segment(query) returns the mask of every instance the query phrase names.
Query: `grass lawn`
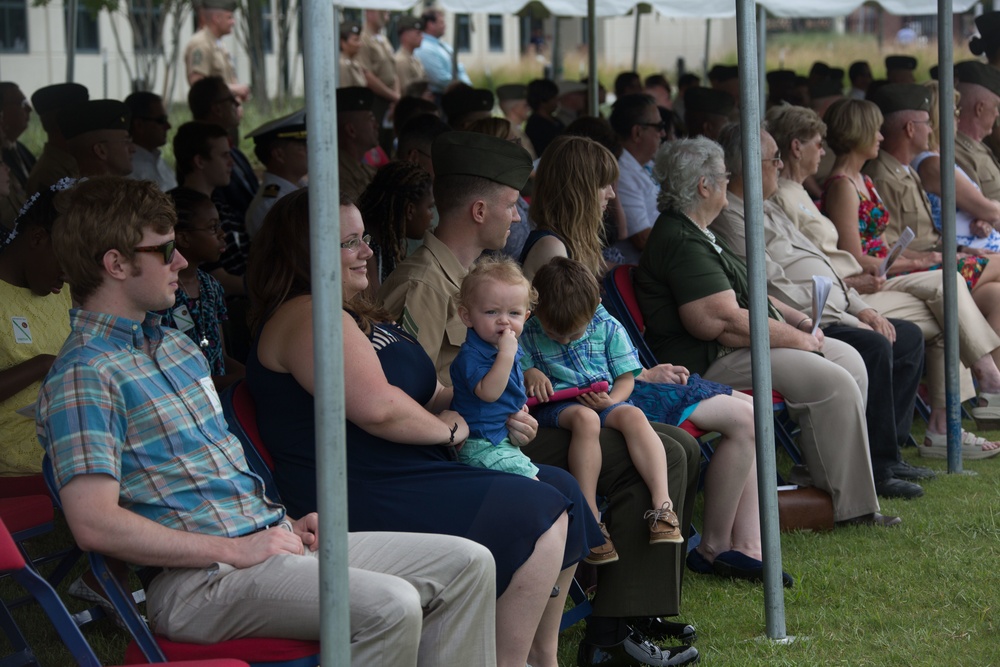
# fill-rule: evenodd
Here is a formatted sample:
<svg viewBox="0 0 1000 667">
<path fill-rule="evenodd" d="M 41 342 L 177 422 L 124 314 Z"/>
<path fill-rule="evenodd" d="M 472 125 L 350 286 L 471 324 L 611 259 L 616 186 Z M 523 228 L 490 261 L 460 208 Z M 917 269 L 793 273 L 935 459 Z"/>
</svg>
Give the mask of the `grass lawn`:
<svg viewBox="0 0 1000 667">
<path fill-rule="evenodd" d="M 905 522 L 895 529 L 849 528 L 826 534 L 783 534 L 783 567 L 797 579 L 795 587 L 785 592 L 786 633 L 796 639 L 788 645 L 765 640 L 764 598 L 761 586 L 686 573 L 682 619 L 697 625 L 704 665 L 794 665 L 833 664 L 856 665 L 1000 665 L 997 612 L 1000 608 L 1000 580 L 993 567 L 1000 559 L 1000 459 L 966 463 L 965 468 L 977 475 L 947 475 L 945 462 L 920 459 L 913 448 L 903 451 L 907 460 L 941 470 L 939 479 L 924 483 L 927 495 L 914 501 L 882 501 L 883 512 L 901 515 Z M 14 611 L 18 622 L 29 635 L 44 665 L 61 666 L 73 663 L 39 608 L 29 605 Z M 120 664 L 127 636 L 108 621 L 99 621 L 83 630 L 105 664 Z M 560 667 L 573 667 L 582 624 L 562 635 Z M 41 552 L 70 539 L 62 523 L 55 534 L 37 542 Z M 0 594 L 5 600 L 19 595 L 15 583 L 0 580 Z M 0 657 L 10 650 L 0 638 Z M 84 606 L 69 599 L 72 611 Z"/>
</svg>

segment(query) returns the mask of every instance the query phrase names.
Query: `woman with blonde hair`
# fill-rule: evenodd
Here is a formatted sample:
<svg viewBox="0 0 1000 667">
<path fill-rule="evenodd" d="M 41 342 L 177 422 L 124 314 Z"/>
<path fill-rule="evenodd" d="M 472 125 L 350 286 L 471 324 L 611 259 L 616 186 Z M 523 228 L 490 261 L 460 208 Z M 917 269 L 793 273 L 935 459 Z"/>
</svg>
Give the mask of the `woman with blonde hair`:
<svg viewBox="0 0 1000 667">
<path fill-rule="evenodd" d="M 531 279 L 539 268 L 556 256 L 569 257 L 581 261 L 599 280 L 607 268 L 602 257 L 603 239 L 603 215 L 609 203 L 615 196 L 613 185 L 617 182 L 619 174 L 618 164 L 612 153 L 595 141 L 584 137 L 563 135 L 553 140 L 543 155 L 536 172 L 534 190 L 529 214 L 537 229 L 529 234 L 520 258 L 526 276 Z"/>
<path fill-rule="evenodd" d="M 979 248 L 991 253 L 1000 252 L 1000 234 L 993 227 L 1000 224 L 1000 203 L 985 197 L 976 183 L 972 181 L 963 169 L 955 164 L 955 193 L 957 209 L 955 218 L 957 246 L 960 251 L 966 248 Z M 939 92 L 938 81 L 931 81 L 924 84 L 930 92 L 930 120 L 931 132 L 928 143 L 928 149 L 915 157 L 910 165 L 917 173 L 929 198 L 935 228 L 941 231 L 941 194 Z M 954 93 L 956 119 L 959 112 L 960 93 L 957 89 Z"/>
</svg>

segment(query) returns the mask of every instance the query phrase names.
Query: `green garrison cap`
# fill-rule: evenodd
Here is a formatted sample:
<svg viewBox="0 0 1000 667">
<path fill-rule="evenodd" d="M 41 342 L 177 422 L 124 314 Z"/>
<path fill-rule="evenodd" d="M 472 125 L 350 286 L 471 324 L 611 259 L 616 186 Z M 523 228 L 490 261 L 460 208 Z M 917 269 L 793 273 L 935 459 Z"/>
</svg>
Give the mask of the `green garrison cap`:
<svg viewBox="0 0 1000 667">
<path fill-rule="evenodd" d="M 969 60 L 960 62 L 955 65 L 954 72 L 957 82 L 981 85 L 1000 97 L 1000 71 L 991 66 L 981 62 L 972 60 Z"/>
<path fill-rule="evenodd" d="M 494 104 L 494 97 L 492 92 L 486 89 L 474 88 L 467 86 L 456 86 L 442 95 L 441 106 L 443 111 L 449 122 L 453 124 L 467 115 L 475 112 L 492 111 Z"/>
<path fill-rule="evenodd" d="M 879 87 L 869 99 L 876 104 L 884 115 L 899 111 L 913 110 L 918 111 L 930 111 L 930 97 L 928 89 L 922 85 L 903 83 L 888 83 Z"/>
<path fill-rule="evenodd" d="M 969 47 L 973 55 L 982 55 L 996 48 L 1000 41 L 1000 11 L 984 12 L 974 20 L 980 35 L 979 37 L 973 37 L 970 41 Z"/>
<path fill-rule="evenodd" d="M 64 138 L 71 139 L 88 132 L 100 130 L 128 130 L 131 122 L 131 113 L 128 107 L 122 102 L 117 100 L 104 99 L 94 100 L 64 107 L 58 111 L 57 122 Z"/>
<path fill-rule="evenodd" d="M 505 101 L 527 99 L 527 86 L 523 84 L 504 84 L 496 88 L 496 95 L 499 101 Z"/>
<path fill-rule="evenodd" d="M 336 89 L 336 101 L 337 113 L 342 113 L 354 111 L 371 111 L 374 100 L 374 94 L 369 88 L 357 86 L 350 86 Z"/>
<path fill-rule="evenodd" d="M 688 89 L 685 93 L 684 98 L 685 112 L 695 112 L 716 114 L 727 116 L 735 109 L 735 100 L 732 95 L 723 91 L 707 88 L 700 87 Z"/>
<path fill-rule="evenodd" d="M 809 87 L 809 95 L 812 100 L 835 96 L 843 96 L 843 89 L 841 83 L 830 79 L 825 79 Z"/>
<path fill-rule="evenodd" d="M 197 8 L 222 10 L 227 11 L 235 11 L 237 7 L 237 2 L 234 0 L 199 0 L 195 3 Z"/>
<path fill-rule="evenodd" d="M 303 109 L 273 120 L 261 126 L 249 133 L 246 137 L 254 139 L 256 144 L 275 139 L 306 140 L 307 136 L 305 110 Z"/>
<path fill-rule="evenodd" d="M 767 72 L 766 79 L 769 86 L 793 86 L 797 75 L 795 71 L 786 69 L 780 69 Z"/>
<path fill-rule="evenodd" d="M 525 186 L 532 171 L 532 159 L 525 149 L 511 142 L 484 134 L 459 131 L 453 131 L 442 134 L 435 139 L 431 149 L 435 178 L 458 175 L 479 177 L 520 190 Z"/>
<path fill-rule="evenodd" d="M 407 30 L 414 30 L 423 31 L 423 24 L 420 18 L 411 16 L 399 17 L 396 27 L 397 34 L 401 34 Z"/>
<path fill-rule="evenodd" d="M 917 62 L 916 58 L 909 56 L 894 55 L 885 57 L 885 65 L 887 70 L 915 70 L 917 66 Z"/>
<path fill-rule="evenodd" d="M 57 111 L 64 106 L 75 105 L 89 100 L 89 92 L 85 86 L 75 83 L 63 83 L 48 86 L 38 89 L 31 97 L 32 106 L 38 114 L 43 115 Z"/>
</svg>

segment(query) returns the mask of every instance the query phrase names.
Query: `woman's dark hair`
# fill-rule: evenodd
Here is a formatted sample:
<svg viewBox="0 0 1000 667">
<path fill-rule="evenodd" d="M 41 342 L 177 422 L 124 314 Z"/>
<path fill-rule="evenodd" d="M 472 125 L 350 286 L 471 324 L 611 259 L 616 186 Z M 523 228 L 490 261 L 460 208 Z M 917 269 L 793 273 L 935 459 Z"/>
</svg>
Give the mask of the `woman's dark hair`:
<svg viewBox="0 0 1000 667">
<path fill-rule="evenodd" d="M 74 178 L 63 178 L 57 183 L 33 195 L 22 207 L 10 228 L 0 226 L 0 252 L 4 251 L 14 242 L 17 237 L 33 227 L 40 227 L 47 233 L 51 233 L 56 219 L 63 213 L 66 206 L 66 201 L 65 191 L 71 189 L 78 181 Z"/>
<path fill-rule="evenodd" d="M 177 222 L 175 229 L 180 230 L 191 229 L 195 211 L 200 207 L 206 204 L 213 204 L 211 198 L 207 195 L 201 192 L 187 187 L 181 186 L 166 192 L 173 202 L 177 215 Z"/>
<path fill-rule="evenodd" d="M 617 135 L 605 118 L 590 116 L 584 116 L 574 120 L 565 130 L 565 134 L 573 136 L 583 136 L 594 140 L 612 152 L 617 160 L 621 155 L 623 148 Z"/>
<path fill-rule="evenodd" d="M 387 164 L 377 171 L 372 181 L 359 198 L 357 203 L 366 229 L 372 236 L 376 251 L 381 261 L 382 279 L 395 268 L 396 263 L 402 261 L 406 255 L 406 208 L 408 204 L 416 205 L 431 192 L 433 178 L 415 162 L 400 161 Z"/>
<path fill-rule="evenodd" d="M 279 199 L 267 214 L 250 250 L 246 276 L 247 289 L 250 299 L 249 319 L 251 331 L 257 333 L 271 315 L 284 303 L 293 298 L 311 293 L 311 274 L 308 188 L 301 188 Z M 354 316 L 363 332 L 370 333 L 372 323 L 391 319 L 385 312 L 370 304 L 359 295 L 345 305 Z M 341 194 L 339 207 L 353 206 L 351 199 Z"/>
<path fill-rule="evenodd" d="M 532 110 L 537 111 L 543 103 L 550 101 L 558 95 L 558 87 L 556 83 L 548 79 L 534 79 L 527 86 L 527 101 Z"/>
</svg>

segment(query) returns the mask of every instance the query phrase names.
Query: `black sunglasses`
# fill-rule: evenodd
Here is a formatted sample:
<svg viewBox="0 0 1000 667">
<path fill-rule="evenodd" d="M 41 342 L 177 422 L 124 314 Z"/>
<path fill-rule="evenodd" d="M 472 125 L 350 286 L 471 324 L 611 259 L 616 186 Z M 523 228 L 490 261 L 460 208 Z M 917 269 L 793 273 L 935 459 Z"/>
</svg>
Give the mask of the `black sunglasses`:
<svg viewBox="0 0 1000 667">
<path fill-rule="evenodd" d="M 156 246 L 142 246 L 133 248 L 134 252 L 162 253 L 164 264 L 170 264 L 174 257 L 176 249 L 175 244 L 175 240 L 172 239 L 164 243 Z"/>
<path fill-rule="evenodd" d="M 156 117 L 138 117 L 137 119 L 156 123 L 164 126 L 169 125 L 169 119 L 167 115 L 163 115 Z"/>
</svg>

